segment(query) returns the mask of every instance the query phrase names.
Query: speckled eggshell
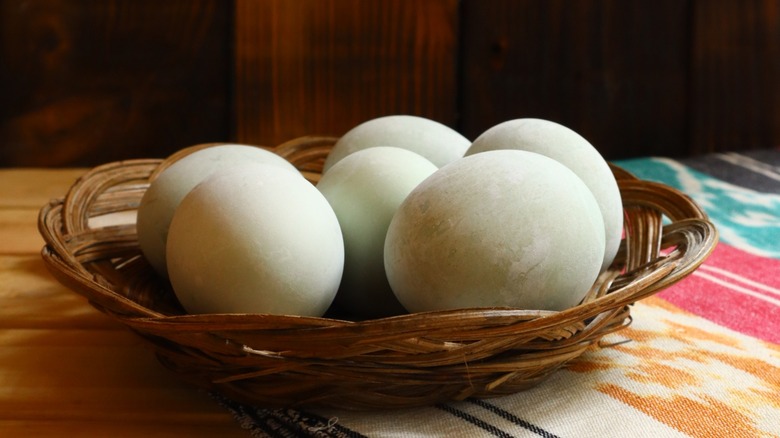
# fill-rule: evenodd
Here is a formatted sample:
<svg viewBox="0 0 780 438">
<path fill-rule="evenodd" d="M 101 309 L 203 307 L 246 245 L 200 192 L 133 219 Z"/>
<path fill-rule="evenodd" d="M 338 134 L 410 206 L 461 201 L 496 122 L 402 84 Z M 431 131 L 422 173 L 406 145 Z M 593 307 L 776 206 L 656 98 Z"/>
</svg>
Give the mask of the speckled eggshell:
<svg viewBox="0 0 780 438">
<path fill-rule="evenodd" d="M 436 166 L 419 154 L 400 148 L 381 146 L 358 151 L 339 161 L 322 177 L 317 186 L 332 206 L 341 226 L 345 244 L 345 264 L 343 277 L 334 305 L 360 319 L 402 314 L 407 312 L 395 297 L 389 285 L 385 274 L 383 257 L 385 237 L 391 220 L 397 208 L 410 192 L 423 180 L 437 170 Z"/>
<path fill-rule="evenodd" d="M 326 172 L 337 162 L 355 151 L 377 146 L 389 146 L 402 148 L 418 153 L 439 167 L 462 157 L 471 144 L 469 140 L 453 129 L 441 123 L 422 117 L 407 115 L 391 115 L 373 119 L 357 125 L 342 136 L 333 147 L 324 164 L 323 171 Z"/>
<path fill-rule="evenodd" d="M 441 168 L 415 188 L 397 210 L 389 226 L 385 247 L 385 267 L 391 287 L 401 303 L 411 312 L 477 307 L 506 306 L 516 308 L 540 310 L 561 310 L 579 304 L 599 274 L 603 254 L 604 228 L 598 205 L 589 189 L 570 169 L 550 158 L 536 153 L 514 150 L 499 150 L 469 156 Z"/>
<path fill-rule="evenodd" d="M 162 276 L 167 277 L 166 254 L 166 243 L 169 225 L 175 210 L 185 195 L 204 179 L 215 171 L 247 162 L 268 163 L 280 168 L 299 174 L 296 168 L 282 157 L 270 151 L 248 145 L 224 144 L 207 147 L 194 152 L 182 158 L 163 171 L 150 185 L 141 199 L 136 220 L 139 245 L 143 254 L 152 267 Z"/>
<path fill-rule="evenodd" d="M 304 179 L 285 169 L 262 163 L 252 163 L 215 172 L 187 194 L 178 207 L 171 222 L 167 244 L 167 265 L 172 286 L 183 307 L 190 313 L 258 313 L 312 316 L 322 316 L 333 301 L 342 275 L 344 259 L 343 239 L 335 213 L 316 187 Z"/>
<path fill-rule="evenodd" d="M 471 155 L 485 151 L 503 149 L 514 149 L 535 152 L 552 158 L 568 167 L 583 180 L 596 198 L 604 220 L 606 238 L 602 265 L 602 269 L 609 267 L 617 253 L 623 233 L 623 212 L 622 199 L 614 176 L 605 160 L 592 144 L 572 129 L 551 121 L 532 118 L 525 118 L 507 121 L 491 127 L 476 139 L 465 155 Z"/>
</svg>

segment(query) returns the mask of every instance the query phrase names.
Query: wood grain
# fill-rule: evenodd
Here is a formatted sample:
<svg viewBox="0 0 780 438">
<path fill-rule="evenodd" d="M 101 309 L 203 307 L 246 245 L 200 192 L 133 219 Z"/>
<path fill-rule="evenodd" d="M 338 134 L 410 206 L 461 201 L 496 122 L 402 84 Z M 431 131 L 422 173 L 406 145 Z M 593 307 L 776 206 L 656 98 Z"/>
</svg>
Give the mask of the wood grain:
<svg viewBox="0 0 780 438">
<path fill-rule="evenodd" d="M 492 1 L 489 8 L 481 1 L 468 0 L 463 2 L 462 25 L 463 59 L 462 107 L 462 130 L 468 137 L 474 137 L 494 124 L 518 117 L 537 117 L 557 121 L 579 132 L 610 159 L 647 154 L 675 154 L 685 148 L 686 132 L 687 11 L 685 2 L 670 0 L 654 2 L 652 7 L 641 1 L 607 0 L 565 1 L 523 0 Z"/>
<path fill-rule="evenodd" d="M 178 148 L 201 142 L 226 140 L 228 135 L 229 13 L 229 3 L 216 0 L 177 0 L 162 2 L 151 0 L 121 0 L 85 3 L 77 0 L 55 0 L 40 2 L 0 0 L 0 97 L 0 164 L 7 166 L 30 166 L 93 165 L 121 158 L 163 156 Z"/>
<path fill-rule="evenodd" d="M 274 145 L 302 135 L 340 135 L 361 122 L 380 115 L 406 113 L 428 117 L 451 126 L 456 124 L 457 84 L 458 2 L 454 0 L 403 1 L 311 0 L 237 0 L 235 15 L 235 129 L 237 140 L 246 143 Z"/>
<path fill-rule="evenodd" d="M 774 0 L 751 0 L 736 2 L 725 0 L 702 0 L 694 2 L 693 41 L 691 53 L 691 137 L 689 154 L 770 147 L 780 144 L 780 52 L 780 3 Z"/>
<path fill-rule="evenodd" d="M 303 135 L 340 135 L 364 120 L 387 114 L 410 113 L 438 120 L 473 138 L 492 125 L 515 117 L 540 117 L 558 121 L 580 132 L 609 159 L 654 155 L 681 157 L 707 152 L 771 147 L 780 143 L 780 7 L 776 0 L 660 0 L 650 5 L 640 0 L 460 0 L 226 0 L 115 0 L 86 4 L 77 0 L 0 0 L 0 166 L 91 166 L 120 159 L 162 157 L 192 144 L 228 141 L 272 145 Z"/>
</svg>

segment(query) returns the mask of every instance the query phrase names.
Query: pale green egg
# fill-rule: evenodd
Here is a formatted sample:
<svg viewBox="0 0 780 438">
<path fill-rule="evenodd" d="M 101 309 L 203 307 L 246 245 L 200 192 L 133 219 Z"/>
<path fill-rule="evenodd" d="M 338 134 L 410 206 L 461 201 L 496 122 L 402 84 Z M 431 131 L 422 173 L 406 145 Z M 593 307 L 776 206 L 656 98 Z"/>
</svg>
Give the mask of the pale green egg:
<svg viewBox="0 0 780 438">
<path fill-rule="evenodd" d="M 344 275 L 334 304 L 357 318 L 381 317 L 405 313 L 406 311 L 396 298 L 389 285 L 385 274 L 383 257 L 385 237 L 391 220 L 397 208 L 414 187 L 438 169 L 430 161 L 415 153 L 401 148 L 381 146 L 358 151 L 339 161 L 322 177 L 317 186 L 329 202 L 337 215 L 344 236 L 345 252 Z"/>
<path fill-rule="evenodd" d="M 264 149 L 247 145 L 225 144 L 201 149 L 182 158 L 163 171 L 150 185 L 142 197 L 138 210 L 136 222 L 139 246 L 148 262 L 160 275 L 167 277 L 166 254 L 166 244 L 169 226 L 175 211 L 182 199 L 196 186 L 215 171 L 248 162 L 268 163 L 296 174 L 300 175 L 294 166 L 279 155 Z"/>
<path fill-rule="evenodd" d="M 608 268 L 616 256 L 623 235 L 623 210 L 621 194 L 614 176 L 608 164 L 594 146 L 572 129 L 551 121 L 532 118 L 525 118 L 506 121 L 492 127 L 477 138 L 467 152 L 467 156 L 486 151 L 504 149 L 516 149 L 538 153 L 552 158 L 568 167 L 584 182 L 596 198 L 603 217 L 605 230 L 605 243 L 602 270 Z"/>
<path fill-rule="evenodd" d="M 500 150 L 486 152 L 465 157 L 439 169 L 415 188 L 399 207 L 389 226 L 384 251 L 385 267 L 390 285 L 401 303 L 411 312 L 478 307 L 507 307 L 538 310 L 562 310 L 578 304 L 594 283 L 600 271 L 604 250 L 604 224 L 597 202 L 583 181 L 564 165 L 543 155 L 519 150 Z"/>
<path fill-rule="evenodd" d="M 327 201 L 312 184 L 293 172 L 265 163 L 250 163 L 216 171 L 187 194 L 177 208 L 170 225 L 166 252 L 169 277 L 175 293 L 188 313 L 260 313 L 311 316 L 322 316 L 330 306 L 337 291 L 343 270 L 344 256 L 343 240 L 337 218 Z"/>
<path fill-rule="evenodd" d="M 364 149 L 377 146 L 391 146 L 406 149 L 421 155 L 439 167 L 462 157 L 471 144 L 469 140 L 453 129 L 439 122 L 419 116 L 403 115 L 391 115 L 377 118 L 361 123 L 347 132 L 336 142 L 326 160 L 323 169 L 325 173 L 337 162 L 352 153 Z"/>
</svg>

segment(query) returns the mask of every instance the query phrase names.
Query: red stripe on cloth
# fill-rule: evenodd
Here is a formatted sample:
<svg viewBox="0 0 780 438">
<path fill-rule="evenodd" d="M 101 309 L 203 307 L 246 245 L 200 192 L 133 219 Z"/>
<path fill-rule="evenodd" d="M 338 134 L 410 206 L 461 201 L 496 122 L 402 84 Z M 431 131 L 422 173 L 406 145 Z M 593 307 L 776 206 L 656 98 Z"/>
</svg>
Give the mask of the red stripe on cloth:
<svg viewBox="0 0 780 438">
<path fill-rule="evenodd" d="M 753 255 L 720 242 L 712 254 L 698 270 L 684 280 L 659 293 L 658 297 L 668 301 L 683 309 L 708 319 L 718 324 L 751 336 L 780 345 L 780 260 Z"/>
</svg>

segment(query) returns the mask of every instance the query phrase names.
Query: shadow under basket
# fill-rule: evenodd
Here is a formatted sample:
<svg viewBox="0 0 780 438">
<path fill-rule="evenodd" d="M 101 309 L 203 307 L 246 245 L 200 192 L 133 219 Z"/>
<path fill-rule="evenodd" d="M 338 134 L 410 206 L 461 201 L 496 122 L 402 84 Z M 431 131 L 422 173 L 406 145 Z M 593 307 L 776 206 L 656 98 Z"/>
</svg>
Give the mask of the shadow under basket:
<svg viewBox="0 0 780 438">
<path fill-rule="evenodd" d="M 186 315 L 178 303 L 169 283 L 156 275 L 139 251 L 133 214 L 150 182 L 173 161 L 205 145 L 185 149 L 165 159 L 143 159 L 115 162 L 96 167 L 78 179 L 63 198 L 54 200 L 40 210 L 39 229 L 46 243 L 42 251 L 43 260 L 59 282 L 87 298 L 92 305 L 145 339 L 162 364 L 186 381 L 228 397 L 263 407 L 304 407 L 327 406 L 356 409 L 383 409 L 429 405 L 472 397 L 483 398 L 515 393 L 535 386 L 607 334 L 626 327 L 631 322 L 630 305 L 681 280 L 697 268 L 713 250 L 718 239 L 716 230 L 705 214 L 689 197 L 665 185 L 638 179 L 612 165 L 624 202 L 625 236 L 614 264 L 599 277 L 582 304 L 564 311 L 538 311 L 503 308 L 478 308 L 412 314 L 364 321 L 262 314 L 222 314 Z M 336 139 L 331 137 L 301 137 L 271 149 L 294 164 L 314 184 L 318 179 L 325 159 Z"/>
</svg>

